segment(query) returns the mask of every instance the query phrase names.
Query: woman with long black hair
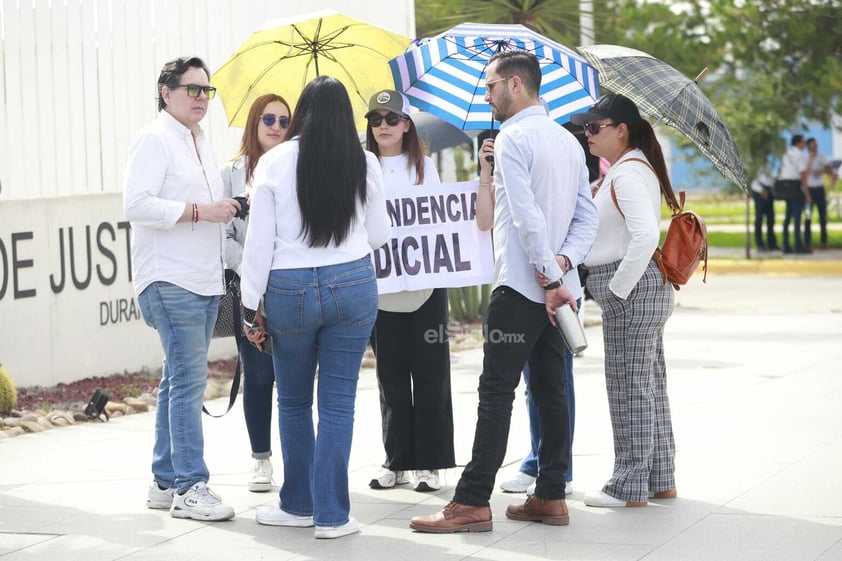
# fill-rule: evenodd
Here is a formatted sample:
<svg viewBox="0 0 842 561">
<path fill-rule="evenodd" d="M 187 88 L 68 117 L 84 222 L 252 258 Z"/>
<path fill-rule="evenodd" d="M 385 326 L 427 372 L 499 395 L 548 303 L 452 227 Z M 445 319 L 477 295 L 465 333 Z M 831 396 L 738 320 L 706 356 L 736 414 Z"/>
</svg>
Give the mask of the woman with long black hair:
<svg viewBox="0 0 842 561">
<path fill-rule="evenodd" d="M 255 171 L 250 219 L 242 264 L 242 292 L 245 327 L 249 340 L 262 347 L 272 337 L 284 471 L 284 481 L 276 505 L 257 512 L 257 523 L 280 526 L 315 527 L 315 538 L 334 538 L 358 532 L 358 524 L 349 514 L 348 466 L 353 432 L 354 408 L 360 364 L 377 312 L 377 287 L 370 252 L 386 242 L 391 230 L 382 187 L 382 173 L 376 157 L 362 149 L 356 132 L 351 104 L 345 87 L 334 78 L 321 75 L 306 85 L 294 110 L 287 141 L 262 156 Z M 312 410 L 315 377 L 318 368 L 318 431 L 314 430 Z M 266 317 L 257 312 L 262 298 Z"/>
</svg>

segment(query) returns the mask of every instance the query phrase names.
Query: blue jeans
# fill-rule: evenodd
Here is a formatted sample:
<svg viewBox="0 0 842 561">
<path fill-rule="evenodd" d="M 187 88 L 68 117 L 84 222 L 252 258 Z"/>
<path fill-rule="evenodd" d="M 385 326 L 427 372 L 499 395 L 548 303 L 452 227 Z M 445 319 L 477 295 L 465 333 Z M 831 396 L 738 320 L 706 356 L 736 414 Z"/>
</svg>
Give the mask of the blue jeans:
<svg viewBox="0 0 842 561">
<path fill-rule="evenodd" d="M 284 481 L 280 491 L 281 509 L 296 515 L 312 515 L 317 526 L 335 526 L 348 522 L 350 506 L 348 467 L 353 431 L 355 401 L 361 361 L 377 315 L 377 290 L 374 269 L 369 255 L 356 261 L 323 267 L 279 270 L 271 271 L 264 300 L 267 317 L 267 328 L 274 340 L 274 358 L 278 400 L 279 422 L 284 468 Z M 312 407 L 317 367 L 318 371 L 318 432 L 314 432 Z"/>
<path fill-rule="evenodd" d="M 164 358 L 157 402 L 152 470 L 155 479 L 162 487 L 175 488 L 182 494 L 198 481 L 208 482 L 209 472 L 203 457 L 202 404 L 207 381 L 207 362 L 209 345 L 219 306 L 219 296 L 200 296 L 173 284 L 158 281 L 150 284 L 137 298 L 145 323 L 157 330 L 164 352 Z"/>
<path fill-rule="evenodd" d="M 271 442 L 272 392 L 275 379 L 272 356 L 259 350 L 247 341 L 244 336 L 241 341 L 240 355 L 243 366 L 243 410 L 253 458 L 258 459 L 265 459 L 271 457 Z"/>
<path fill-rule="evenodd" d="M 795 251 L 804 250 L 802 238 L 801 223 L 801 218 L 804 210 L 805 202 L 805 198 L 795 200 L 786 200 L 785 217 L 783 224 L 783 251 L 791 251 L 792 247 L 789 236 L 789 226 L 792 221 L 793 227 Z"/>
</svg>

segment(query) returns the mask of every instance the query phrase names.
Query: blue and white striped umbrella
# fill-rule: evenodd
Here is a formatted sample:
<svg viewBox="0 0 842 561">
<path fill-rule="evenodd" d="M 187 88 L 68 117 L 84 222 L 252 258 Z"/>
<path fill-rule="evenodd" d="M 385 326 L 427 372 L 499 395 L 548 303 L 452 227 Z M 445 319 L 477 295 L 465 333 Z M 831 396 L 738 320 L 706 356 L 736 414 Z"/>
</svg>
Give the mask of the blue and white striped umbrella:
<svg viewBox="0 0 842 561">
<path fill-rule="evenodd" d="M 492 122 L 491 107 L 485 100 L 485 71 L 491 57 L 498 51 L 524 50 L 537 55 L 542 71 L 542 81 L 539 94 L 553 119 L 560 124 L 568 122 L 571 114 L 582 111 L 592 106 L 599 97 L 597 73 L 587 61 L 574 51 L 539 34 L 522 25 L 514 24 L 485 24 L 463 23 L 437 36 L 424 41 L 389 62 L 397 89 L 405 93 L 416 108 L 429 112 L 464 130 L 488 129 Z"/>
</svg>

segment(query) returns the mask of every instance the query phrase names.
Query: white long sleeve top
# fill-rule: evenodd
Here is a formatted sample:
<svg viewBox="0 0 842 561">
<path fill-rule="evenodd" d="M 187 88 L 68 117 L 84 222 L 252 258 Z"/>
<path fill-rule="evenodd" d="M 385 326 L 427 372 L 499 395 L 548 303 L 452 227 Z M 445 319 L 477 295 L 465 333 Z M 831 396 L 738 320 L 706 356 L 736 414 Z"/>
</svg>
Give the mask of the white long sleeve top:
<svg viewBox="0 0 842 561">
<path fill-rule="evenodd" d="M 369 152 L 365 152 L 367 163 L 367 199 L 364 204 L 357 202 L 356 215 L 348 235 L 342 244 L 323 247 L 310 247 L 306 238 L 301 235 L 302 219 L 297 197 L 297 161 L 300 147 L 296 137 L 270 150 L 262 156 L 255 170 L 251 192 L 251 206 L 241 268 L 242 274 L 241 282 L 242 298 L 245 307 L 256 310 L 266 288 L 271 270 L 317 267 L 348 262 L 362 258 L 385 243 L 391 232 L 391 225 L 386 209 L 381 168 L 376 156 Z"/>
<path fill-rule="evenodd" d="M 224 259 L 225 267 L 233 270 L 240 276 L 243 250 L 247 228 L 247 220 L 234 217 L 228 224 L 226 228 L 226 238 L 224 244 Z M 245 180 L 247 157 L 241 156 L 223 166 L 221 172 L 224 188 L 224 196 L 228 198 L 245 195 L 247 188 Z"/>
<path fill-rule="evenodd" d="M 625 299 L 640 280 L 658 246 L 660 234 L 661 195 L 658 179 L 650 167 L 641 162 L 625 162 L 631 158 L 647 159 L 641 150 L 635 149 L 622 156 L 608 171 L 594 197 L 599 217 L 599 225 L 595 241 L 585 262 L 586 266 L 602 265 L 622 260 L 609 284 L 609 289 L 620 298 Z M 610 188 L 612 181 L 622 216 L 612 200 Z"/>
<path fill-rule="evenodd" d="M 224 232 L 222 224 L 207 222 L 178 222 L 187 204 L 215 202 L 223 197 L 222 180 L 211 145 L 198 125 L 191 131 L 165 111 L 161 111 L 156 120 L 145 128 L 134 140 L 128 152 L 125 173 L 124 208 L 132 227 L 133 284 L 138 295 L 150 284 L 157 281 L 169 282 L 196 294 L 207 296 L 218 295 L 224 292 L 222 249 Z"/>
</svg>

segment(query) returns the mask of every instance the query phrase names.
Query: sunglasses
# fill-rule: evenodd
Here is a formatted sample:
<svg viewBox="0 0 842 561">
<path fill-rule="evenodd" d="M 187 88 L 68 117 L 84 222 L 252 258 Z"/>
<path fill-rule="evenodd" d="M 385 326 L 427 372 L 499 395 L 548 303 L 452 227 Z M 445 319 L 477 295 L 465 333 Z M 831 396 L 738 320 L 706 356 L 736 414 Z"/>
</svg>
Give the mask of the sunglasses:
<svg viewBox="0 0 842 561">
<path fill-rule="evenodd" d="M 621 123 L 596 124 L 598 123 L 587 123 L 583 125 L 584 131 L 592 136 L 598 135 L 603 128 L 610 127 L 616 127 Z"/>
<path fill-rule="evenodd" d="M 199 97 L 201 93 L 204 93 L 208 99 L 214 99 L 216 92 L 216 88 L 211 86 L 202 86 L 194 84 L 189 84 L 185 85 L 181 85 L 175 86 L 170 89 L 186 88 L 188 96 L 195 98 Z"/>
<path fill-rule="evenodd" d="M 395 126 L 399 124 L 401 120 L 406 118 L 393 112 L 388 112 L 385 116 L 379 113 L 373 113 L 367 117 L 368 123 L 371 127 L 377 127 L 381 125 L 384 119 L 388 126 Z"/>
<path fill-rule="evenodd" d="M 276 123 L 276 119 L 281 129 L 288 129 L 290 122 L 290 117 L 286 116 L 277 116 L 273 114 L 263 114 L 261 117 L 262 123 L 267 127 L 271 127 Z"/>
</svg>

